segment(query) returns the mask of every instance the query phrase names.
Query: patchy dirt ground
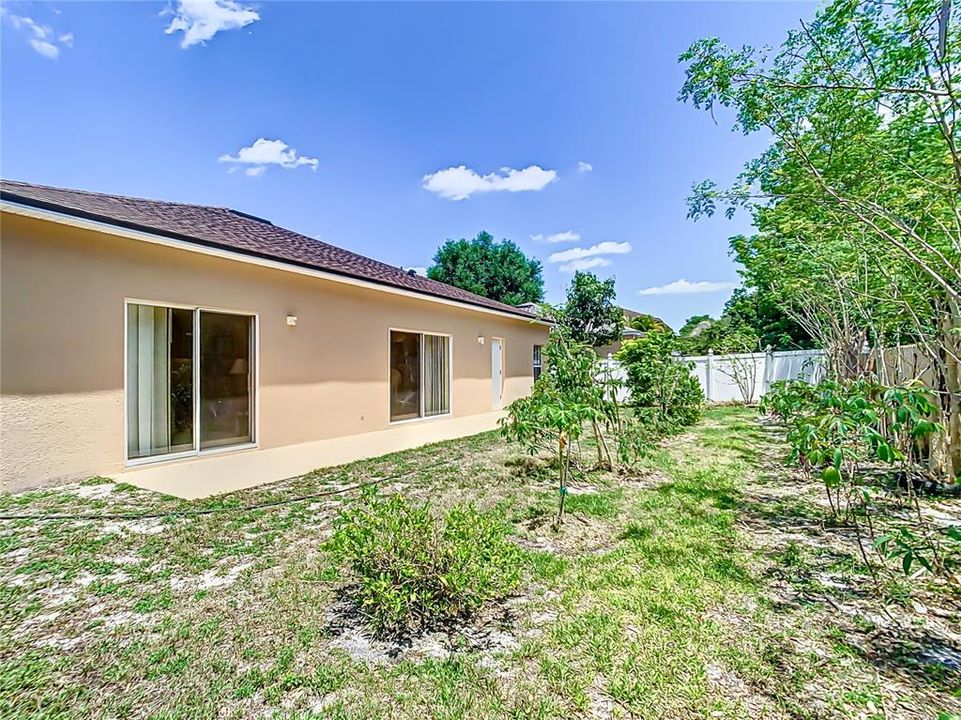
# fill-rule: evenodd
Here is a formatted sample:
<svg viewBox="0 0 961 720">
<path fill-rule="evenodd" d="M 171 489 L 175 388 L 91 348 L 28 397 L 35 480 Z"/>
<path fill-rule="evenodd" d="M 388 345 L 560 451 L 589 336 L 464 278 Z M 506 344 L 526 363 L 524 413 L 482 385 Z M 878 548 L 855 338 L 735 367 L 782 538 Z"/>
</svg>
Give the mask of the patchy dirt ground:
<svg viewBox="0 0 961 720">
<path fill-rule="evenodd" d="M 961 711 L 959 695 L 961 676 L 961 588 L 921 572 L 907 578 L 895 564 L 879 570 L 879 578 L 873 578 L 862 561 L 857 535 L 852 527 L 831 525 L 829 507 L 822 485 L 799 470 L 783 465 L 787 449 L 781 442 L 781 428 L 758 419 L 750 431 L 757 439 L 747 452 L 753 455 L 755 470 L 745 477 L 740 496 L 739 541 L 756 559 L 753 571 L 763 582 L 759 600 L 770 605 L 791 642 L 783 656 L 812 655 L 825 665 L 836 665 L 848 677 L 847 684 L 861 687 L 842 694 L 839 708 L 864 717 L 951 717 Z M 921 501 L 924 515 L 938 522 L 961 525 L 961 502 L 932 495 Z M 898 493 L 886 492 L 878 498 L 878 536 L 886 530 L 885 517 L 901 519 L 911 514 Z M 806 684 L 808 710 L 828 716 L 839 709 L 838 698 L 815 683 Z M 732 632 L 744 632 L 745 616 L 726 617 L 721 612 L 722 624 L 733 625 Z M 881 557 L 871 554 L 871 560 L 880 563 Z M 869 538 L 863 544 L 871 551 Z"/>
<path fill-rule="evenodd" d="M 550 466 L 487 434 L 323 471 L 267 487 L 199 502 L 183 502 L 100 480 L 0 498 L 0 513 L 158 514 L 130 519 L 0 522 L 0 717 L 208 718 L 554 718 L 948 718 L 961 711 L 961 632 L 958 593 L 946 584 L 888 573 L 876 584 L 864 571 L 851 530 L 827 525 L 819 485 L 784 466 L 780 432 L 744 409 L 723 408 L 627 473 L 587 473 L 577 478 L 568 501 L 569 517 L 559 532 L 551 528 L 556 501 Z M 427 499 L 440 508 L 463 502 L 510 507 L 518 544 L 524 549 L 526 581 L 519 592 L 458 627 L 392 642 L 372 638 L 359 614 L 339 599 L 343 572 L 322 549 L 335 515 L 356 493 L 339 491 L 369 480 L 382 480 L 383 490 Z M 961 515 L 958 500 L 926 502 L 925 509 L 947 523 Z"/>
</svg>

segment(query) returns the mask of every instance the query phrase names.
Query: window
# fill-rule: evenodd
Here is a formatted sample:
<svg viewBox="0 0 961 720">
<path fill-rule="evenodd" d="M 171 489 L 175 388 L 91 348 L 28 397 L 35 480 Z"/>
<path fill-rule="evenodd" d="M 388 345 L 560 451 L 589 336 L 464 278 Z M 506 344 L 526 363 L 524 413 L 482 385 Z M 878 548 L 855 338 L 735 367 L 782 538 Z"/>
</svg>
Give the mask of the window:
<svg viewBox="0 0 961 720">
<path fill-rule="evenodd" d="M 533 345 L 533 378 L 535 382 L 540 377 L 542 369 L 542 345 Z"/>
<path fill-rule="evenodd" d="M 450 414 L 450 337 L 442 335 L 391 330 L 390 335 L 390 421 L 396 421 Z"/>
<path fill-rule="evenodd" d="M 178 454 L 193 454 L 208 449 L 248 444 L 253 441 L 253 364 L 254 318 L 246 315 L 133 303 L 127 303 L 126 367 L 127 457 L 131 460 Z"/>
</svg>

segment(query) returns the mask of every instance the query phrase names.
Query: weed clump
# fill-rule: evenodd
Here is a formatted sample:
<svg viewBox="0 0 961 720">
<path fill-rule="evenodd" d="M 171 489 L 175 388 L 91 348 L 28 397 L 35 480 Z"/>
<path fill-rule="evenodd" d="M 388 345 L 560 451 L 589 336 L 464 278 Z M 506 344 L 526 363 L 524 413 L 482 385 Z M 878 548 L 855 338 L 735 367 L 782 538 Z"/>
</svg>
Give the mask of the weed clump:
<svg viewBox="0 0 961 720">
<path fill-rule="evenodd" d="M 402 635 L 430 629 L 475 614 L 487 602 L 507 596 L 520 582 L 521 550 L 510 540 L 511 528 L 502 509 L 479 511 L 471 504 L 455 506 L 441 516 L 435 513 L 428 502 L 414 503 L 399 495 L 386 497 L 368 491 L 359 503 L 343 511 L 335 522 L 335 532 L 327 546 L 344 564 L 350 576 L 344 590 L 378 635 Z"/>
</svg>

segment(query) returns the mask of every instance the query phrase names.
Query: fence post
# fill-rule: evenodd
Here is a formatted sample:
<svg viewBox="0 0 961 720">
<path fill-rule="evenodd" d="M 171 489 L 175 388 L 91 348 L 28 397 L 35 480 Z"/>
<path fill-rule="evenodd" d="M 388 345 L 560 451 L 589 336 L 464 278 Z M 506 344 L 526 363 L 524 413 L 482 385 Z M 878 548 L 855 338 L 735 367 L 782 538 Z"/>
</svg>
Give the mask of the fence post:
<svg viewBox="0 0 961 720">
<path fill-rule="evenodd" d="M 773 370 L 773 361 L 774 359 L 772 346 L 768 345 L 765 350 L 765 361 L 761 395 L 762 397 L 769 392 L 771 384 L 771 374 Z"/>
<path fill-rule="evenodd" d="M 705 394 L 707 402 L 713 402 L 712 396 L 713 384 L 712 378 L 713 372 L 713 349 L 709 348 L 707 352 L 705 383 Z"/>
</svg>

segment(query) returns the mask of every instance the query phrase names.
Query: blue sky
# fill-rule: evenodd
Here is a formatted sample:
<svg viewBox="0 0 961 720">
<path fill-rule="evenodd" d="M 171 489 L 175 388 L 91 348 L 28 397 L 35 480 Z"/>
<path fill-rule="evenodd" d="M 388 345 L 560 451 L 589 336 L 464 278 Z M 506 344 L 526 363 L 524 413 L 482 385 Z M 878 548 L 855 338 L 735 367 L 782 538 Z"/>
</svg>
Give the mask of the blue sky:
<svg viewBox="0 0 961 720">
<path fill-rule="evenodd" d="M 788 2 L 587 4 L 429 3 L 412 4 L 250 3 L 222 0 L 212 3 L 3 3 L 0 79 L 2 174 L 6 178 L 137 196 L 229 206 L 390 263 L 407 267 L 425 266 L 444 239 L 474 236 L 481 229 L 512 240 L 543 261 L 548 301 L 560 301 L 574 267 L 589 265 L 601 277 L 615 276 L 621 305 L 656 314 L 677 328 L 690 314 L 719 312 L 738 274 L 727 253 L 727 237 L 749 229 L 746 218 L 687 221 L 685 199 L 693 182 L 708 178 L 727 183 L 765 145 L 762 137 L 744 137 L 676 99 L 684 76 L 676 56 L 698 37 L 717 36 L 730 44 L 776 44 L 816 5 Z"/>
</svg>

